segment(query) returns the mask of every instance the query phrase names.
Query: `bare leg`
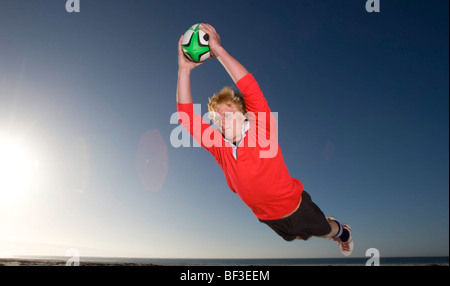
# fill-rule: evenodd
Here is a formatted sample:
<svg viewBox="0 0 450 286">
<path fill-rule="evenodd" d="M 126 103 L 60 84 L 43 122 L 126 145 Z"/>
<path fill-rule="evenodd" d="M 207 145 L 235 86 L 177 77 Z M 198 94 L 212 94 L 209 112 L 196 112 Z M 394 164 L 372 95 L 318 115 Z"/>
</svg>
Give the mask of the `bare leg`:
<svg viewBox="0 0 450 286">
<path fill-rule="evenodd" d="M 322 236 L 319 237 L 326 238 L 332 238 L 336 236 L 338 234 L 339 230 L 339 225 L 334 221 L 328 221 L 329 225 L 330 223 L 331 230 L 329 234 Z"/>
</svg>

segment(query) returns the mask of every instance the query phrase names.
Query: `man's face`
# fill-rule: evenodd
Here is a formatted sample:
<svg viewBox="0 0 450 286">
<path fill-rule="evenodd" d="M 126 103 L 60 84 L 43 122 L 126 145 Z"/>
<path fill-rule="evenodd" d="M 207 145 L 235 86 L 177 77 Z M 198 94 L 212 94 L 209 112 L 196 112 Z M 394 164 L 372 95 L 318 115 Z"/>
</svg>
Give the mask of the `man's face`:
<svg viewBox="0 0 450 286">
<path fill-rule="evenodd" d="M 242 135 L 241 133 L 242 127 L 245 121 L 244 115 L 238 110 L 234 104 L 230 106 L 223 104 L 219 104 L 217 108 L 216 112 L 218 116 L 216 114 L 215 122 L 220 129 L 224 138 L 231 142 L 235 142 L 241 140 Z"/>
</svg>

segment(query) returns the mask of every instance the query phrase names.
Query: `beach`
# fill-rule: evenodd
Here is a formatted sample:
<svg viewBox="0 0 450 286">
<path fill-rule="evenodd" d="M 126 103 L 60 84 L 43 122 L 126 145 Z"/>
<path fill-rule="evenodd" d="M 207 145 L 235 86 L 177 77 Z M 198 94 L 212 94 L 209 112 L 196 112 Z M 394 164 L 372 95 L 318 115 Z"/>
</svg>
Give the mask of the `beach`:
<svg viewBox="0 0 450 286">
<path fill-rule="evenodd" d="M 66 260 L 41 259 L 34 259 L 12 258 L 6 258 L 4 259 L 0 259 L 0 266 L 66 266 Z M 86 261 L 82 261 L 79 266 L 165 266 L 161 264 L 149 263 L 145 263 L 129 262 L 131 263 L 123 262 L 116 262 Z"/>
<path fill-rule="evenodd" d="M 194 262 L 178 261 L 176 260 L 168 262 L 166 261 L 162 262 L 132 261 L 134 260 L 126 261 L 123 260 L 119 261 L 103 261 L 87 260 L 85 261 L 81 260 L 78 266 L 157 266 L 234 266 L 244 266 L 242 267 L 251 266 L 310 266 L 365 266 L 365 264 L 349 263 L 316 263 L 312 262 L 300 263 L 267 263 L 261 264 L 249 262 L 237 263 L 223 261 L 222 263 Z M 13 258 L 0 258 L 0 266 L 66 266 L 66 260 L 62 259 Z M 443 261 L 445 262 L 427 262 L 405 263 L 381 263 L 380 266 L 444 266 L 448 267 L 450 263 Z"/>
</svg>

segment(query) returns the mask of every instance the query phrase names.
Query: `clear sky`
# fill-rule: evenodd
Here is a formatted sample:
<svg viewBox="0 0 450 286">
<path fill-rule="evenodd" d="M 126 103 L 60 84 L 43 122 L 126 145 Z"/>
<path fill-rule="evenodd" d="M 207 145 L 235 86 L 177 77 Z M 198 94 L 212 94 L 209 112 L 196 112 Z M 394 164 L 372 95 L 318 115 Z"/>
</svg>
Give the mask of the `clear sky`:
<svg viewBox="0 0 450 286">
<path fill-rule="evenodd" d="M 239 197 L 229 190 L 222 172 L 212 156 L 201 148 L 174 148 L 169 137 L 177 126 L 169 121 L 176 109 L 177 43 L 180 35 L 198 21 L 212 24 L 220 34 L 223 46 L 251 72 L 258 81 L 272 110 L 278 113 L 279 141 L 290 174 L 300 180 L 324 213 L 351 225 L 355 242 L 354 256 L 364 256 L 367 248 L 377 248 L 382 256 L 449 256 L 449 1 L 381 0 L 381 13 L 367 13 L 364 0 L 238 1 L 155 1 L 81 0 L 80 13 L 66 13 L 65 0 L 1 0 L 0 5 L 0 191 L 0 255 L 65 255 L 67 248 L 77 248 L 82 256 L 108 256 L 182 258 L 270 258 L 341 257 L 338 248 L 333 242 L 317 238 L 307 241 L 286 242 L 265 225 L 261 224 Z M 217 60 L 209 60 L 192 73 L 192 92 L 195 103 L 202 104 L 202 116 L 207 110 L 207 98 L 232 81 Z"/>
</svg>

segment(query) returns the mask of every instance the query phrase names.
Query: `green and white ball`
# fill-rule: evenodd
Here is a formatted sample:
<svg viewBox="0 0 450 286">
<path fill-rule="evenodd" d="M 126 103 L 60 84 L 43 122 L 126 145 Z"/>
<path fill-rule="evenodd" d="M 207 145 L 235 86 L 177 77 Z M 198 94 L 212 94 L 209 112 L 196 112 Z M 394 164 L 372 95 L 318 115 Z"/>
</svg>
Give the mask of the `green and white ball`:
<svg viewBox="0 0 450 286">
<path fill-rule="evenodd" d="M 208 34 L 205 33 L 199 29 L 200 24 L 195 24 L 188 29 L 185 33 L 182 39 L 182 49 L 186 57 L 190 60 L 194 62 L 202 62 L 206 60 L 210 57 L 209 38 Z"/>
</svg>

